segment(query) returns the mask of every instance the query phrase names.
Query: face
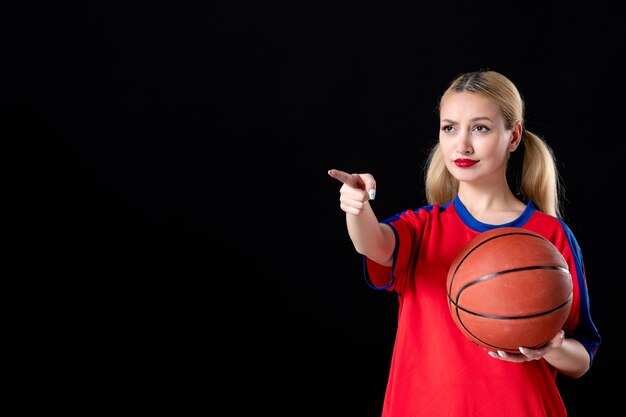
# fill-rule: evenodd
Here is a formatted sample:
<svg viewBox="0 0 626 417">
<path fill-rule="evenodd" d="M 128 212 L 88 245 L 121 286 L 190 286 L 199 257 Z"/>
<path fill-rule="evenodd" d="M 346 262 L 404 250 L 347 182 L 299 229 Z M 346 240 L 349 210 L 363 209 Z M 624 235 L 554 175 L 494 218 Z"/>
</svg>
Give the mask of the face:
<svg viewBox="0 0 626 417">
<path fill-rule="evenodd" d="M 508 155 L 518 147 L 521 134 L 521 126 L 519 122 L 511 131 L 505 128 L 504 119 L 497 105 L 478 93 L 463 92 L 451 94 L 441 103 L 440 114 L 439 144 L 448 170 L 456 179 L 462 182 L 489 182 L 505 180 Z"/>
</svg>

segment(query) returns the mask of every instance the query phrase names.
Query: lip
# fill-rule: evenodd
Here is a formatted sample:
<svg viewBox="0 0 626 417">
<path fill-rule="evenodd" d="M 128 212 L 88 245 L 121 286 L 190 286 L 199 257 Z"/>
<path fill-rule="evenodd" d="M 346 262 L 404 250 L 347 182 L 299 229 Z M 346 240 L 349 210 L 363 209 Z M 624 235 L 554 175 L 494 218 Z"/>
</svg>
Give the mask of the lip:
<svg viewBox="0 0 626 417">
<path fill-rule="evenodd" d="M 461 158 L 457 159 L 455 159 L 454 162 L 457 166 L 463 168 L 470 167 L 474 165 L 479 162 L 477 160 Z"/>
</svg>

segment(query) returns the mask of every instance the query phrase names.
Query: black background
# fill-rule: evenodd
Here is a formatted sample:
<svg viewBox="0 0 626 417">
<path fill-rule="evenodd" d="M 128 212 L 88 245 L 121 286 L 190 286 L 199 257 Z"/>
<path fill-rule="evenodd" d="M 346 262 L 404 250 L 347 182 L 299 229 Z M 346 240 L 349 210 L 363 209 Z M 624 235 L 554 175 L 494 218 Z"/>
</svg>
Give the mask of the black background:
<svg viewBox="0 0 626 417">
<path fill-rule="evenodd" d="M 30 1 L 5 14 L 4 70 L 8 69 L 2 101 L 9 214 L 6 221 L 14 235 L 7 252 L 12 262 L 2 293 L 3 376 L 10 385 L 5 402 L 26 414 L 39 409 L 74 415 L 380 416 L 395 329 L 395 296 L 370 290 L 362 279 L 361 260 L 351 246 L 338 200 L 340 184 L 326 175 L 328 168 L 374 173 L 379 187 L 374 207 L 380 218 L 424 204 L 422 169 L 427 150 L 437 138 L 436 102 L 450 80 L 460 72 L 490 67 L 510 77 L 520 89 L 527 103 L 527 128 L 545 137 L 556 153 L 565 187 L 565 218 L 579 240 L 585 258 L 593 318 L 604 339 L 592 369 L 579 380 L 558 378 L 571 417 L 622 407 L 609 391 L 623 372 L 621 353 L 623 291 L 621 199 L 624 150 L 623 28 L 616 2 L 599 1 L 587 6 L 514 3 L 384 2 L 62 2 Z"/>
</svg>

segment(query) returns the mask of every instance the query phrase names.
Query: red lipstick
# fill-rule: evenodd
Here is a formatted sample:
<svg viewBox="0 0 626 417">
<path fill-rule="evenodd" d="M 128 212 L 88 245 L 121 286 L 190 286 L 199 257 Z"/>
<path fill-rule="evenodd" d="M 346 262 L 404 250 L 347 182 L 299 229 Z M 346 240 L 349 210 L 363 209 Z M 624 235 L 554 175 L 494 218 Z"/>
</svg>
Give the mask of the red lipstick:
<svg viewBox="0 0 626 417">
<path fill-rule="evenodd" d="M 462 168 L 470 167 L 474 165 L 478 162 L 477 160 L 461 158 L 457 159 L 455 159 L 454 162 L 456 165 Z"/>
</svg>

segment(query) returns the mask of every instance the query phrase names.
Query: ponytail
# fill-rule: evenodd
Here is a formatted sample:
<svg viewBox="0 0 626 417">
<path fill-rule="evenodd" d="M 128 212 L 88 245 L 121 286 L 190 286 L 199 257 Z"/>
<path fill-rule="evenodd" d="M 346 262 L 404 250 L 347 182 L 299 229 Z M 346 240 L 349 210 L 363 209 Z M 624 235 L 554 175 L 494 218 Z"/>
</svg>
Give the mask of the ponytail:
<svg viewBox="0 0 626 417">
<path fill-rule="evenodd" d="M 450 173 L 447 168 L 442 154 L 441 154 L 438 143 L 431 148 L 427 161 L 425 176 L 425 190 L 426 198 L 429 204 L 436 204 L 440 205 L 448 202 L 454 199 L 459 189 L 459 183 Z"/>
<path fill-rule="evenodd" d="M 523 136 L 524 152 L 521 179 L 521 190 L 525 199 L 533 201 L 539 210 L 556 217 L 561 217 L 560 196 L 562 189 L 554 155 L 552 150 L 543 139 L 528 130 L 524 130 Z"/>
</svg>

